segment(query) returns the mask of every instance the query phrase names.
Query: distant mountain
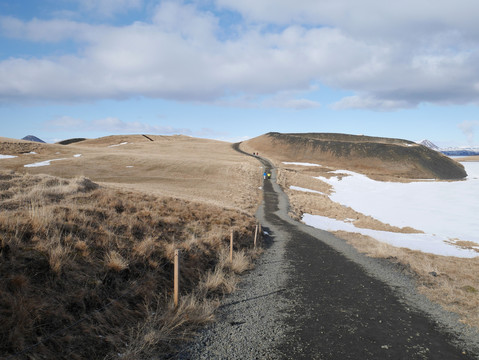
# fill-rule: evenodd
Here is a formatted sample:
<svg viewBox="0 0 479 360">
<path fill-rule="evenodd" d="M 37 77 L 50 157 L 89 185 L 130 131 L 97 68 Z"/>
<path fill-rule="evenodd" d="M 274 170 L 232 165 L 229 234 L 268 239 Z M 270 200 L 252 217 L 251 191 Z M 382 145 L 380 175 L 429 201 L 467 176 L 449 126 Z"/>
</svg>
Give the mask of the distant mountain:
<svg viewBox="0 0 479 360">
<path fill-rule="evenodd" d="M 479 148 L 477 147 L 456 147 L 440 148 L 429 140 L 426 139 L 421 141 L 417 142 L 419 144 L 427 147 L 433 150 L 438 151 L 445 155 L 450 156 L 468 156 L 479 155 Z"/>
<path fill-rule="evenodd" d="M 21 139 L 24 140 L 31 141 L 35 142 L 44 143 L 46 142 L 42 140 L 37 137 L 32 135 L 28 135 Z"/>
<path fill-rule="evenodd" d="M 416 143 L 427 147 L 433 150 L 439 151 L 440 150 L 438 146 L 437 146 L 429 140 L 425 139 Z"/>
<path fill-rule="evenodd" d="M 442 153 L 448 156 L 470 156 L 479 155 L 479 148 L 477 147 L 447 147 L 449 148 L 444 148 L 440 149 L 441 153 Z"/>
</svg>

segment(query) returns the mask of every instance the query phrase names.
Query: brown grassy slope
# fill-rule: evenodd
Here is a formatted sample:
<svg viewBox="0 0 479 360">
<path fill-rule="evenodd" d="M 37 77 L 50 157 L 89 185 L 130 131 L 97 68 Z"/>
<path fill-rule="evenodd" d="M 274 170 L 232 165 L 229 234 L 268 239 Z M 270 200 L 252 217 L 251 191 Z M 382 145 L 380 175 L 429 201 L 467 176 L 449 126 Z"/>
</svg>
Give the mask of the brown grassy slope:
<svg viewBox="0 0 479 360">
<path fill-rule="evenodd" d="M 87 140 L 69 145 L 46 144 L 38 145 L 34 143 L 17 141 L 14 152 L 10 142 L 0 141 L 0 155 L 20 155 L 13 159 L 0 159 L 0 169 L 7 169 L 34 174 L 44 173 L 62 177 L 85 176 L 96 182 L 107 183 L 120 188 L 137 190 L 150 194 L 171 196 L 184 199 L 209 203 L 250 212 L 254 212 L 260 196 L 259 184 L 261 171 L 257 162 L 234 151 L 229 143 L 183 136 L 156 136 L 148 135 L 154 142 L 140 135 L 126 135 L 124 136 L 112 136 L 96 139 Z M 25 168 L 26 164 L 52 159 L 66 159 L 52 162 L 50 166 Z M 38 155 L 22 155 L 22 152 L 29 152 L 35 150 Z M 111 147 L 125 142 L 129 144 Z M 76 154 L 82 154 L 82 157 L 72 157 Z"/>
<path fill-rule="evenodd" d="M 86 178 L 63 179 L 45 175 L 22 175 L 11 172 L 0 172 L 0 278 L 0 357 L 21 353 L 17 358 L 40 359 L 54 359 L 119 358 L 136 359 L 166 356 L 177 340 L 185 336 L 187 329 L 211 320 L 213 306 L 206 300 L 233 288 L 232 274 L 246 269 L 244 252 L 236 252 L 233 265 L 224 260 L 231 228 L 236 231 L 235 250 L 250 248 L 255 221 L 253 217 L 235 211 L 209 205 L 168 198 L 159 198 L 149 195 L 101 188 Z M 182 250 L 181 290 L 184 295 L 180 309 L 174 312 L 170 307 L 172 284 L 172 260 L 175 247 Z"/>
<path fill-rule="evenodd" d="M 304 134 L 291 134 L 269 133 L 244 142 L 243 148 L 252 152 L 257 152 L 278 161 L 314 162 L 329 166 L 360 172 L 375 177 L 393 176 L 403 178 L 417 179 L 426 178 L 449 179 L 462 179 L 467 175 L 462 165 L 439 153 L 418 144 L 405 140 L 341 134 L 312 133 Z"/>
</svg>

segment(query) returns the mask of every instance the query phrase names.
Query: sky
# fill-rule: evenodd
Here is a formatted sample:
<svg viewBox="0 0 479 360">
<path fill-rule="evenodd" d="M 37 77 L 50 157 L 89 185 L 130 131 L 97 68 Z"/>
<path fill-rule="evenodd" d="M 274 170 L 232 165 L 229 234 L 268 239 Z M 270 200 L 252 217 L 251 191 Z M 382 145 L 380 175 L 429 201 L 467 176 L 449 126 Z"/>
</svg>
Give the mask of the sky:
<svg viewBox="0 0 479 360">
<path fill-rule="evenodd" d="M 14 138 L 35 135 L 48 142 L 77 137 L 93 138 L 121 134 L 178 134 L 230 141 L 240 141 L 272 131 L 285 132 L 333 132 L 402 138 L 415 141 L 428 139 L 440 146 L 479 146 L 479 2 L 475 0 L 406 0 L 393 2 L 380 0 L 202 0 L 177 1 L 140 0 L 0 0 L 0 136 Z"/>
</svg>

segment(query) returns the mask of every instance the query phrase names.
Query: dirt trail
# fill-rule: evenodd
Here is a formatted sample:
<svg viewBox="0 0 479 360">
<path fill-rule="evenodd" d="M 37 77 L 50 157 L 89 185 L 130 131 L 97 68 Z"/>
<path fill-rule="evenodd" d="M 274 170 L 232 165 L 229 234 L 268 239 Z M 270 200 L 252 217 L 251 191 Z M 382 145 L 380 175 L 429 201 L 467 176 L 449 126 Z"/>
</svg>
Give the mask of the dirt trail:
<svg viewBox="0 0 479 360">
<path fill-rule="evenodd" d="M 238 318 L 231 318 L 232 307 L 220 314 L 218 323 L 202 333 L 189 355 L 195 358 L 223 358 L 246 359 L 258 358 L 279 359 L 478 359 L 478 333 L 459 324 L 455 316 L 442 310 L 417 293 L 411 280 L 388 262 L 363 256 L 343 241 L 326 232 L 306 226 L 289 218 L 287 198 L 275 181 L 277 172 L 265 158 L 258 158 L 267 171 L 271 170 L 272 179 L 264 182 L 264 202 L 256 215 L 272 237 L 271 248 L 267 250 L 260 264 L 246 279 L 242 290 L 234 296 L 253 297 L 252 289 L 264 293 L 262 276 L 272 272 L 284 271 L 284 280 L 276 286 L 285 290 L 271 293 L 263 302 L 242 310 L 238 315 L 246 322 L 245 326 L 235 326 Z M 269 250 L 281 255 L 282 267 L 269 269 Z M 262 307 L 259 313 L 265 315 L 267 322 L 250 323 L 248 319 L 258 317 L 257 306 Z M 266 336 L 263 342 L 258 342 L 256 327 L 260 327 L 259 334 L 272 334 L 273 341 Z M 271 303 L 283 304 L 282 308 L 276 312 L 271 309 Z"/>
</svg>

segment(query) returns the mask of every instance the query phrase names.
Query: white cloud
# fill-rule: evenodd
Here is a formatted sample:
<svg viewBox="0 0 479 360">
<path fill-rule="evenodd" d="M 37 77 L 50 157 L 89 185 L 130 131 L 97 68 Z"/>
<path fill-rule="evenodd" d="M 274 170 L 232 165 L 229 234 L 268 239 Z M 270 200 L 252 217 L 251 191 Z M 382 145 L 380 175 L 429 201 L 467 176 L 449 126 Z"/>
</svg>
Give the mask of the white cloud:
<svg viewBox="0 0 479 360">
<path fill-rule="evenodd" d="M 478 34 L 479 26 L 475 15 L 479 10 L 479 3 L 474 0 L 460 0 L 453 2 L 446 0 L 436 0 L 433 4 L 428 0 L 406 0 L 400 1 L 364 0 L 359 1 L 355 0 L 297 0 L 293 2 L 288 0 L 264 0 L 260 1 L 252 0 L 216 0 L 218 6 L 240 12 L 247 20 L 261 23 L 318 25 L 339 28 L 352 34 L 383 38 L 387 36 L 407 36 L 441 32 L 445 29 L 455 28 L 463 32 Z"/>
<path fill-rule="evenodd" d="M 76 42 L 78 48 L 68 56 L 14 57 L 0 61 L 0 102 L 15 102 L 29 100 L 79 101 L 106 98 L 122 99 L 138 96 L 241 106 L 282 107 L 299 109 L 316 107 L 320 104 L 307 98 L 311 83 L 321 83 L 334 88 L 352 91 L 356 94 L 333 104 L 334 108 L 372 108 L 386 110 L 416 106 L 422 102 L 441 104 L 477 103 L 479 92 L 479 25 L 474 16 L 479 4 L 471 0 L 460 0 L 453 4 L 445 0 L 438 0 L 433 7 L 424 0 L 391 3 L 377 0 L 351 1 L 299 0 L 293 3 L 285 0 L 242 1 L 216 0 L 217 5 L 241 12 L 248 21 L 256 21 L 254 25 L 246 22 L 238 26 L 231 37 L 226 36 L 219 17 L 211 11 L 200 10 L 192 4 L 166 1 L 153 8 L 149 22 L 139 21 L 126 26 L 97 25 L 65 20 L 38 20 L 24 21 L 10 17 L 0 17 L 0 30 L 6 36 L 27 41 L 56 43 L 67 40 Z M 140 0 L 102 1 L 85 0 L 80 3 L 84 8 L 112 14 L 123 9 L 136 9 L 143 5 Z M 269 23 L 285 25 L 279 30 L 269 30 Z"/>
<path fill-rule="evenodd" d="M 141 7 L 143 3 L 143 0 L 74 0 L 79 3 L 80 7 L 87 11 L 96 13 L 103 16 L 111 16 L 115 14 L 120 13 L 126 12 L 132 9 L 137 9 Z"/>
<path fill-rule="evenodd" d="M 50 120 L 45 122 L 44 125 L 45 128 L 53 130 L 61 130 L 65 129 L 76 130 L 86 126 L 87 122 L 84 120 L 80 119 L 76 119 L 69 116 L 62 116 L 55 119 Z"/>
<path fill-rule="evenodd" d="M 369 109 L 381 111 L 389 111 L 402 108 L 409 108 L 414 106 L 417 104 L 411 104 L 406 101 L 400 101 L 380 99 L 369 96 L 360 96 L 356 95 L 354 96 L 344 97 L 339 101 L 331 105 L 334 110 L 351 109 Z"/>
<path fill-rule="evenodd" d="M 108 117 L 100 119 L 90 120 L 77 119 L 69 116 L 63 116 L 44 122 L 44 129 L 51 131 L 65 131 L 91 133 L 126 134 L 162 134 L 166 135 L 177 134 L 200 136 L 213 135 L 211 134 L 219 135 L 208 129 L 202 129 L 199 131 L 195 131 L 185 128 L 178 128 L 166 125 L 153 125 L 147 122 L 131 121 L 124 121 L 115 117 Z"/>
<path fill-rule="evenodd" d="M 466 137 L 470 145 L 474 145 L 474 139 L 475 131 L 479 126 L 479 120 L 466 120 L 459 124 L 458 125 L 458 126 Z"/>
<path fill-rule="evenodd" d="M 93 32 L 98 31 L 98 28 L 86 24 L 64 19 L 44 20 L 34 19 L 28 22 L 24 22 L 15 18 L 7 16 L 0 16 L 0 29 L 3 34 L 9 37 L 36 42 L 58 42 L 63 40 L 72 39 L 79 40 L 83 38 L 88 34 L 90 38 Z"/>
<path fill-rule="evenodd" d="M 120 133 L 125 134 L 137 134 L 141 133 L 152 134 L 190 134 L 193 132 L 189 129 L 181 128 L 176 128 L 169 126 L 161 126 L 153 125 L 136 121 L 123 121 L 117 118 L 111 117 L 90 121 L 87 128 L 92 131 L 99 131 L 114 134 Z"/>
</svg>

